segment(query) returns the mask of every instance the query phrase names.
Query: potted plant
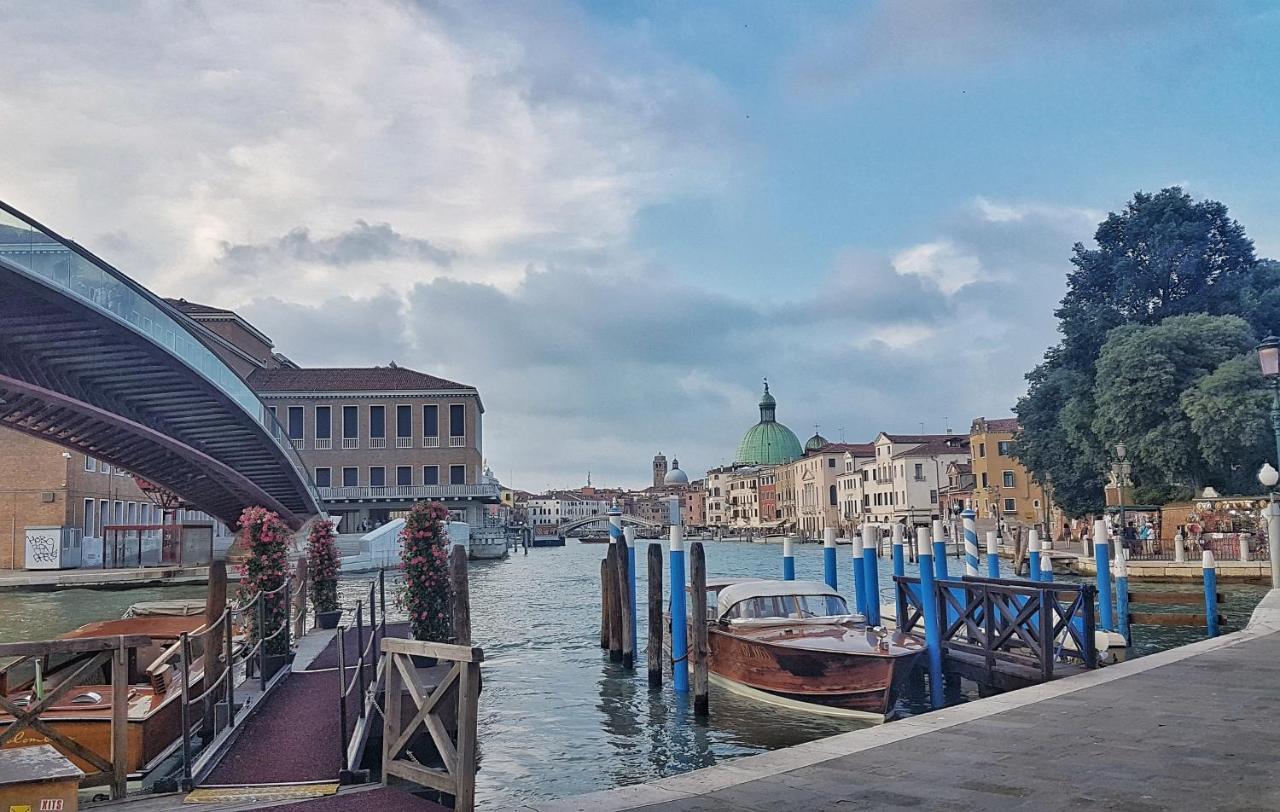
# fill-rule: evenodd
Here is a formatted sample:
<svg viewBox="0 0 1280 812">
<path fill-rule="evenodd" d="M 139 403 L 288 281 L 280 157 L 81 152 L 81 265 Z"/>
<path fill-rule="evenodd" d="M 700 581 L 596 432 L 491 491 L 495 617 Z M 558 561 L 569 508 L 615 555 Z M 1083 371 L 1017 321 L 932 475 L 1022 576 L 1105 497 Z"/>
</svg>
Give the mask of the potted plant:
<svg viewBox="0 0 1280 812">
<path fill-rule="evenodd" d="M 422 641 L 448 642 L 452 641 L 450 612 L 450 584 L 448 576 L 448 556 L 450 544 L 444 522 L 448 516 L 448 510 L 439 503 L 417 502 L 408 513 L 400 537 L 404 578 L 399 598 L 401 606 L 408 614 L 413 638 Z M 414 658 L 431 661 L 417 663 L 424 666 L 435 664 L 434 658 Z"/>
<path fill-rule="evenodd" d="M 316 617 L 316 625 L 321 629 L 336 629 L 342 613 L 337 594 L 337 579 L 339 568 L 339 559 L 336 544 L 336 535 L 333 522 L 327 519 L 320 519 L 313 523 L 308 534 L 307 561 L 310 597 Z"/>
<path fill-rule="evenodd" d="M 247 555 L 240 566 L 242 603 L 247 603 L 260 593 L 276 593 L 263 596 L 262 628 L 259 628 L 259 612 L 256 607 L 247 614 L 250 647 L 260 639 L 265 640 L 264 659 L 268 678 L 290 657 L 286 634 L 275 634 L 287 620 L 288 612 L 284 590 L 280 589 L 287 577 L 287 545 L 292 532 L 277 514 L 259 506 L 245 508 L 240 518 L 240 528 L 247 546 Z"/>
</svg>

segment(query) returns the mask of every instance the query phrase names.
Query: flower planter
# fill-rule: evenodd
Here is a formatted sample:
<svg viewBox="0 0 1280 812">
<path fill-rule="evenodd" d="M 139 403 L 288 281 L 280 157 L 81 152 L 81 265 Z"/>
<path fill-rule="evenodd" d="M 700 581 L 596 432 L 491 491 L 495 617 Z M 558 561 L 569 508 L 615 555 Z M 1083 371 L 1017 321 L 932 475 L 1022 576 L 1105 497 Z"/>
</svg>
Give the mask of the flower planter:
<svg viewBox="0 0 1280 812">
<path fill-rule="evenodd" d="M 316 613 L 316 623 L 318 628 L 324 630 L 331 630 L 336 628 L 342 615 L 342 609 Z"/>
</svg>

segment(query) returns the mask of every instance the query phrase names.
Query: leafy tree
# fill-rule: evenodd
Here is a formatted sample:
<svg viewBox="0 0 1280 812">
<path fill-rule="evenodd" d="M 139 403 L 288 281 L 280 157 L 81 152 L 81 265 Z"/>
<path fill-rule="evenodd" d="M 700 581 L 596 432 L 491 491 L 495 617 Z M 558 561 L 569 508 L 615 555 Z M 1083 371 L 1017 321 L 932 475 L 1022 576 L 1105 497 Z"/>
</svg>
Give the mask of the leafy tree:
<svg viewBox="0 0 1280 812">
<path fill-rule="evenodd" d="M 1255 352 L 1225 361 L 1181 395 L 1180 405 L 1195 435 L 1200 453 L 1209 467 L 1221 477 L 1220 483 L 1232 492 L 1248 491 L 1255 487 L 1253 477 L 1263 462 L 1273 460 L 1275 452 L 1272 430 L 1269 420 L 1270 393 L 1259 369 Z"/>
</svg>

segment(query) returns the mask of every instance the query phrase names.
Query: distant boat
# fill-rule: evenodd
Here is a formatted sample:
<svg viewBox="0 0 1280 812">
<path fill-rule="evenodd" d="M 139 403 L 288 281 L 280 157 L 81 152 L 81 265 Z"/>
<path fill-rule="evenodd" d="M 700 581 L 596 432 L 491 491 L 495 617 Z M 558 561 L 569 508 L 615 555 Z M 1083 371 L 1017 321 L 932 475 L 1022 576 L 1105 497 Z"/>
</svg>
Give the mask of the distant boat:
<svg viewBox="0 0 1280 812">
<path fill-rule="evenodd" d="M 766 701 L 820 713 L 883 719 L 892 709 L 917 657 L 925 650 L 922 643 L 910 635 L 868 626 L 862 615 L 850 613 L 842 595 L 821 582 L 729 578 L 708 580 L 708 592 L 715 595 L 715 614 L 708 627 L 709 671 L 729 689 Z"/>
<path fill-rule="evenodd" d="M 610 537 L 606 535 L 592 535 L 592 536 L 579 537 L 578 542 L 585 544 L 605 544 L 610 542 Z"/>
</svg>

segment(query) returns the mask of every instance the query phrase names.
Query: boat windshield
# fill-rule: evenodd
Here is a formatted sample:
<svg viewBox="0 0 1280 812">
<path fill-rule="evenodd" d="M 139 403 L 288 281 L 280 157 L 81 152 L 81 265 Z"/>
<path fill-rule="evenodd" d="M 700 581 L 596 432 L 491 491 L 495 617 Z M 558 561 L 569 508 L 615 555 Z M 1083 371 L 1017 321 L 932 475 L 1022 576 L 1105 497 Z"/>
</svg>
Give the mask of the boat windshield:
<svg viewBox="0 0 1280 812">
<path fill-rule="evenodd" d="M 728 619 L 785 618 L 802 618 L 839 616 L 848 614 L 847 605 L 842 597 L 827 595 L 781 595 L 777 596 L 757 596 L 737 602 L 723 618 Z"/>
</svg>

